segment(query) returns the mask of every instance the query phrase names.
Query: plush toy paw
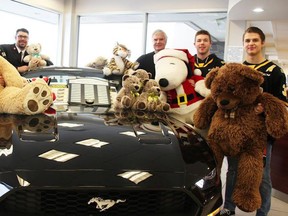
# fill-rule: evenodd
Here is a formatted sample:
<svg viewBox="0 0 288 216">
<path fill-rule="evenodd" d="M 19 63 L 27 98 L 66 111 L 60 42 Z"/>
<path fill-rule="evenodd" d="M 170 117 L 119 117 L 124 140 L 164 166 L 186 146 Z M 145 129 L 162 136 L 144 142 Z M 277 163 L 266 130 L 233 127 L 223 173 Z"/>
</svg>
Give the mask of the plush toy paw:
<svg viewBox="0 0 288 216">
<path fill-rule="evenodd" d="M 252 212 L 260 208 L 261 206 L 261 197 L 259 192 L 255 193 L 250 191 L 250 192 L 239 189 L 237 191 L 236 187 L 233 193 L 233 200 L 237 207 L 243 211 L 248 212 Z"/>
<path fill-rule="evenodd" d="M 167 112 L 170 110 L 170 105 L 166 103 L 164 104 L 163 105 L 161 108 L 162 108 L 162 111 Z"/>
<path fill-rule="evenodd" d="M 206 87 L 205 84 L 205 80 L 200 80 L 196 83 L 195 84 L 195 91 L 199 93 L 201 96 L 206 97 L 211 94 L 211 90 Z"/>
<path fill-rule="evenodd" d="M 146 103 L 142 101 L 141 101 L 137 103 L 136 108 L 137 109 L 141 110 L 145 110 L 147 107 Z"/>
<path fill-rule="evenodd" d="M 135 62 L 132 68 L 134 70 L 136 70 L 139 66 L 140 64 L 137 62 Z"/>
<path fill-rule="evenodd" d="M 123 107 L 126 108 L 130 108 L 132 106 L 132 102 L 131 98 L 125 95 L 125 97 L 124 95 L 121 101 Z"/>
<path fill-rule="evenodd" d="M 48 85 L 42 80 L 37 80 L 28 84 L 30 89 L 29 90 L 26 95 L 26 96 L 23 101 L 24 112 L 29 115 L 40 113 L 44 112 L 51 105 L 53 100 L 52 95 L 52 93 Z"/>
<path fill-rule="evenodd" d="M 103 70 L 103 74 L 106 76 L 108 76 L 112 74 L 112 72 L 108 67 L 104 67 Z"/>
</svg>

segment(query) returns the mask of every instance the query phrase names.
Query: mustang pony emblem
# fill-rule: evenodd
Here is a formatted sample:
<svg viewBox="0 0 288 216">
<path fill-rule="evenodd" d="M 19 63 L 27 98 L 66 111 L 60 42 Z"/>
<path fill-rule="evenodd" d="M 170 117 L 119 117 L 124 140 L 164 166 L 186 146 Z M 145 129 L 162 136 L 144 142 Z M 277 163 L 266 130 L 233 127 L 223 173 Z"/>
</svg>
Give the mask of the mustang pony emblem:
<svg viewBox="0 0 288 216">
<path fill-rule="evenodd" d="M 100 211 L 100 212 L 104 211 L 110 208 L 116 204 L 116 203 L 125 202 L 127 201 L 125 200 L 117 199 L 116 201 L 109 199 L 107 199 L 105 200 L 100 197 L 94 197 L 89 200 L 88 204 L 90 204 L 94 202 L 96 203 L 96 208 L 101 210 Z"/>
</svg>

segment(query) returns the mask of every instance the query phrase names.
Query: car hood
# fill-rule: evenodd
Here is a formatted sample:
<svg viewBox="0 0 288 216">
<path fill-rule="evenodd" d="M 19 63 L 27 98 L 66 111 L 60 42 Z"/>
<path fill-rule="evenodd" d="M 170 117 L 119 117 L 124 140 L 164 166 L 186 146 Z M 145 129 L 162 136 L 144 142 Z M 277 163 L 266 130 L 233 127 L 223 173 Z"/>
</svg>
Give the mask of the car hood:
<svg viewBox="0 0 288 216">
<path fill-rule="evenodd" d="M 107 187 L 116 188 L 120 187 L 173 188 L 192 187 L 206 180 L 215 173 L 215 161 L 207 144 L 203 138 L 196 133 L 192 127 L 180 122 L 166 114 L 148 113 L 136 113 L 131 111 L 94 113 L 60 111 L 55 113 L 30 116 L 0 115 L 1 146 L 0 151 L 0 178 L 2 195 L 14 188 L 31 186 L 40 187 Z"/>
</svg>

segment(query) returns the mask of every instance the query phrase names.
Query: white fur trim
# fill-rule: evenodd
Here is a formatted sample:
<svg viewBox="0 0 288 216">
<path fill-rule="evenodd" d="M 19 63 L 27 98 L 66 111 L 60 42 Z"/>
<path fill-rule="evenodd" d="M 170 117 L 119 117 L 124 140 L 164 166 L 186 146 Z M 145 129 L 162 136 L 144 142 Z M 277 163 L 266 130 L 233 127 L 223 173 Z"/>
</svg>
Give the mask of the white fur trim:
<svg viewBox="0 0 288 216">
<path fill-rule="evenodd" d="M 201 70 L 197 68 L 195 69 L 194 70 L 194 75 L 196 75 L 201 76 L 202 74 Z"/>
<path fill-rule="evenodd" d="M 193 112 L 198 108 L 202 101 L 203 100 L 198 100 L 200 101 L 196 101 L 196 102 L 191 104 L 188 106 L 183 107 L 173 108 L 171 110 L 172 113 L 176 113 L 182 115 L 183 115 Z"/>
<path fill-rule="evenodd" d="M 187 63 L 188 63 L 188 60 L 187 55 L 184 51 L 172 49 L 165 49 L 160 51 L 154 55 L 154 62 L 156 65 L 156 62 L 162 58 L 167 57 L 174 57 L 184 61 Z"/>
</svg>

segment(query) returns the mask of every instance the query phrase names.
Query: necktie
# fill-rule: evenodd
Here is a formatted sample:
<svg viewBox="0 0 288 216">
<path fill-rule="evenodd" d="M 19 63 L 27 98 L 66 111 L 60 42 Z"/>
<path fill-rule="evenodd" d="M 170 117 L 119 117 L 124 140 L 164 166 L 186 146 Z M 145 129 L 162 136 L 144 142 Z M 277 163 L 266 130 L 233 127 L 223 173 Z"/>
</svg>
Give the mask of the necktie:
<svg viewBox="0 0 288 216">
<path fill-rule="evenodd" d="M 24 53 L 24 51 L 21 51 L 20 54 L 21 58 L 20 56 L 21 59 L 21 63 L 23 61 Z"/>
</svg>

